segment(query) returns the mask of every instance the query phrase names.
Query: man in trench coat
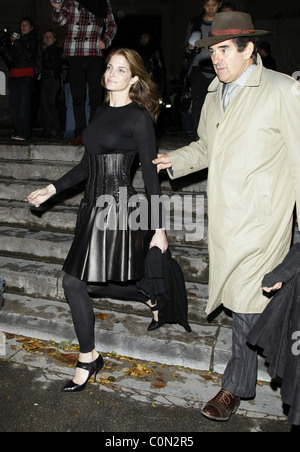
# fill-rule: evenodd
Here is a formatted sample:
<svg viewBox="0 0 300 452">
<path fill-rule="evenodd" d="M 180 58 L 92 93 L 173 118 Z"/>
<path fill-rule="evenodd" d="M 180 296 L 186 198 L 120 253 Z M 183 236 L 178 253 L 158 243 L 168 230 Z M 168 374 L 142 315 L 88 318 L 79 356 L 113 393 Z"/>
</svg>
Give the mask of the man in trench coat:
<svg viewBox="0 0 300 452">
<path fill-rule="evenodd" d="M 298 221 L 300 225 L 300 85 L 291 77 L 264 68 L 260 56 L 256 53 L 255 37 L 268 33 L 262 30 L 255 30 L 250 15 L 239 12 L 224 12 L 216 15 L 208 38 L 197 41 L 196 46 L 208 47 L 217 76 L 211 84 L 203 107 L 198 130 L 199 140 L 166 155 L 159 154 L 154 162 L 160 170 L 168 167 L 170 178 L 177 178 L 208 167 L 207 195 L 208 199 L 208 232 L 210 263 L 209 299 L 206 313 L 210 314 L 221 304 L 232 311 L 233 323 L 232 356 L 223 376 L 222 390 L 202 409 L 202 414 L 212 419 L 222 421 L 226 420 L 237 410 L 241 398 L 254 398 L 257 375 L 257 353 L 246 344 L 247 334 L 269 302 L 261 287 L 262 278 L 282 261 L 290 248 L 294 208 L 296 201 Z"/>
</svg>

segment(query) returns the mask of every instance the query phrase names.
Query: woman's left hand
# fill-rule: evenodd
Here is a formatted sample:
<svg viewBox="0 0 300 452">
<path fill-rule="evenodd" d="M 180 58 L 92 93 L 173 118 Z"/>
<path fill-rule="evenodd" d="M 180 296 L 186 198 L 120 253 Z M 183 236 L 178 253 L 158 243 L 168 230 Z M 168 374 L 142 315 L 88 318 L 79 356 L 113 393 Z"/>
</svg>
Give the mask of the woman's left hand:
<svg viewBox="0 0 300 452">
<path fill-rule="evenodd" d="M 166 234 L 165 229 L 157 229 L 155 233 L 152 238 L 150 245 L 150 248 L 155 247 L 155 246 L 161 249 L 162 253 L 164 253 L 167 251 L 168 247 L 168 242 Z"/>
</svg>

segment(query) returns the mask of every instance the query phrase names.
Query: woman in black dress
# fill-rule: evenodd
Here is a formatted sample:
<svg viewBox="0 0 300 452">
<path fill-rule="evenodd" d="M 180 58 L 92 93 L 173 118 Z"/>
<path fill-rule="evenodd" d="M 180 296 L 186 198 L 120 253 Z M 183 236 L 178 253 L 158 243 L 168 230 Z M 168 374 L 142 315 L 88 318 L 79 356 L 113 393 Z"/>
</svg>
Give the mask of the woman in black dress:
<svg viewBox="0 0 300 452">
<path fill-rule="evenodd" d="M 161 192 L 156 168 L 152 162 L 157 153 L 155 132 L 153 122 L 157 118 L 159 111 L 159 97 L 138 53 L 128 49 L 115 49 L 107 59 L 107 67 L 102 80 L 107 92 L 105 104 L 99 108 L 92 122 L 84 131 L 83 140 L 86 149 L 81 162 L 58 181 L 28 195 L 28 201 L 37 207 L 52 196 L 84 180 L 87 180 L 84 197 L 79 210 L 74 240 L 63 268 L 66 273 L 63 282 L 65 293 L 70 306 L 74 324 L 80 347 L 80 354 L 75 376 L 62 390 L 66 392 L 77 392 L 83 390 L 90 376 L 97 373 L 103 365 L 103 358 L 96 352 L 94 338 L 94 313 L 89 294 L 96 294 L 102 296 L 120 297 L 147 303 L 154 313 L 154 319 L 150 325 L 152 329 L 160 326 L 155 308 L 136 288 L 136 282 L 143 278 L 145 255 L 149 247 L 158 246 L 164 253 L 168 246 L 163 220 L 163 206 L 157 202 Z M 139 203 L 136 193 L 131 183 L 130 170 L 132 162 L 138 153 L 150 206 L 151 228 L 148 224 L 148 209 L 143 208 L 144 202 Z"/>
</svg>

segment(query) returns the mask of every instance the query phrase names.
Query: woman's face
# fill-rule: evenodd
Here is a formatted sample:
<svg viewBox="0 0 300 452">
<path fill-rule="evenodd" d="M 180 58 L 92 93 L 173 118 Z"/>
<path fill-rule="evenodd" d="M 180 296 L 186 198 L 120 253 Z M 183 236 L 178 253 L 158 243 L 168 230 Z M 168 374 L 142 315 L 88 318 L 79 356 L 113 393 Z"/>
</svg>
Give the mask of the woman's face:
<svg viewBox="0 0 300 452">
<path fill-rule="evenodd" d="M 130 68 L 129 64 L 126 58 L 122 55 L 115 54 L 110 59 L 105 72 L 104 77 L 105 82 L 105 86 L 108 91 L 117 92 L 122 92 L 129 91 L 131 86 L 137 81 L 138 77 L 133 77 Z"/>
<path fill-rule="evenodd" d="M 20 25 L 21 33 L 23 35 L 28 34 L 33 28 L 29 22 L 25 20 L 23 21 L 22 21 Z"/>
</svg>

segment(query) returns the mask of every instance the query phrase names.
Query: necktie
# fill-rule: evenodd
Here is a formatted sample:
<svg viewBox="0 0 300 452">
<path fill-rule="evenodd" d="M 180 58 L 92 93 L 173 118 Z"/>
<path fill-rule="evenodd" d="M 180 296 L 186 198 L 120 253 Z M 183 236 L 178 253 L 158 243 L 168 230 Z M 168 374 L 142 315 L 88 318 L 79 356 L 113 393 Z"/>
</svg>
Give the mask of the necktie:
<svg viewBox="0 0 300 452">
<path fill-rule="evenodd" d="M 227 108 L 234 96 L 236 89 L 238 86 L 239 85 L 233 82 L 232 83 L 226 84 L 224 90 L 222 100 L 223 108 L 225 112 Z"/>
</svg>

